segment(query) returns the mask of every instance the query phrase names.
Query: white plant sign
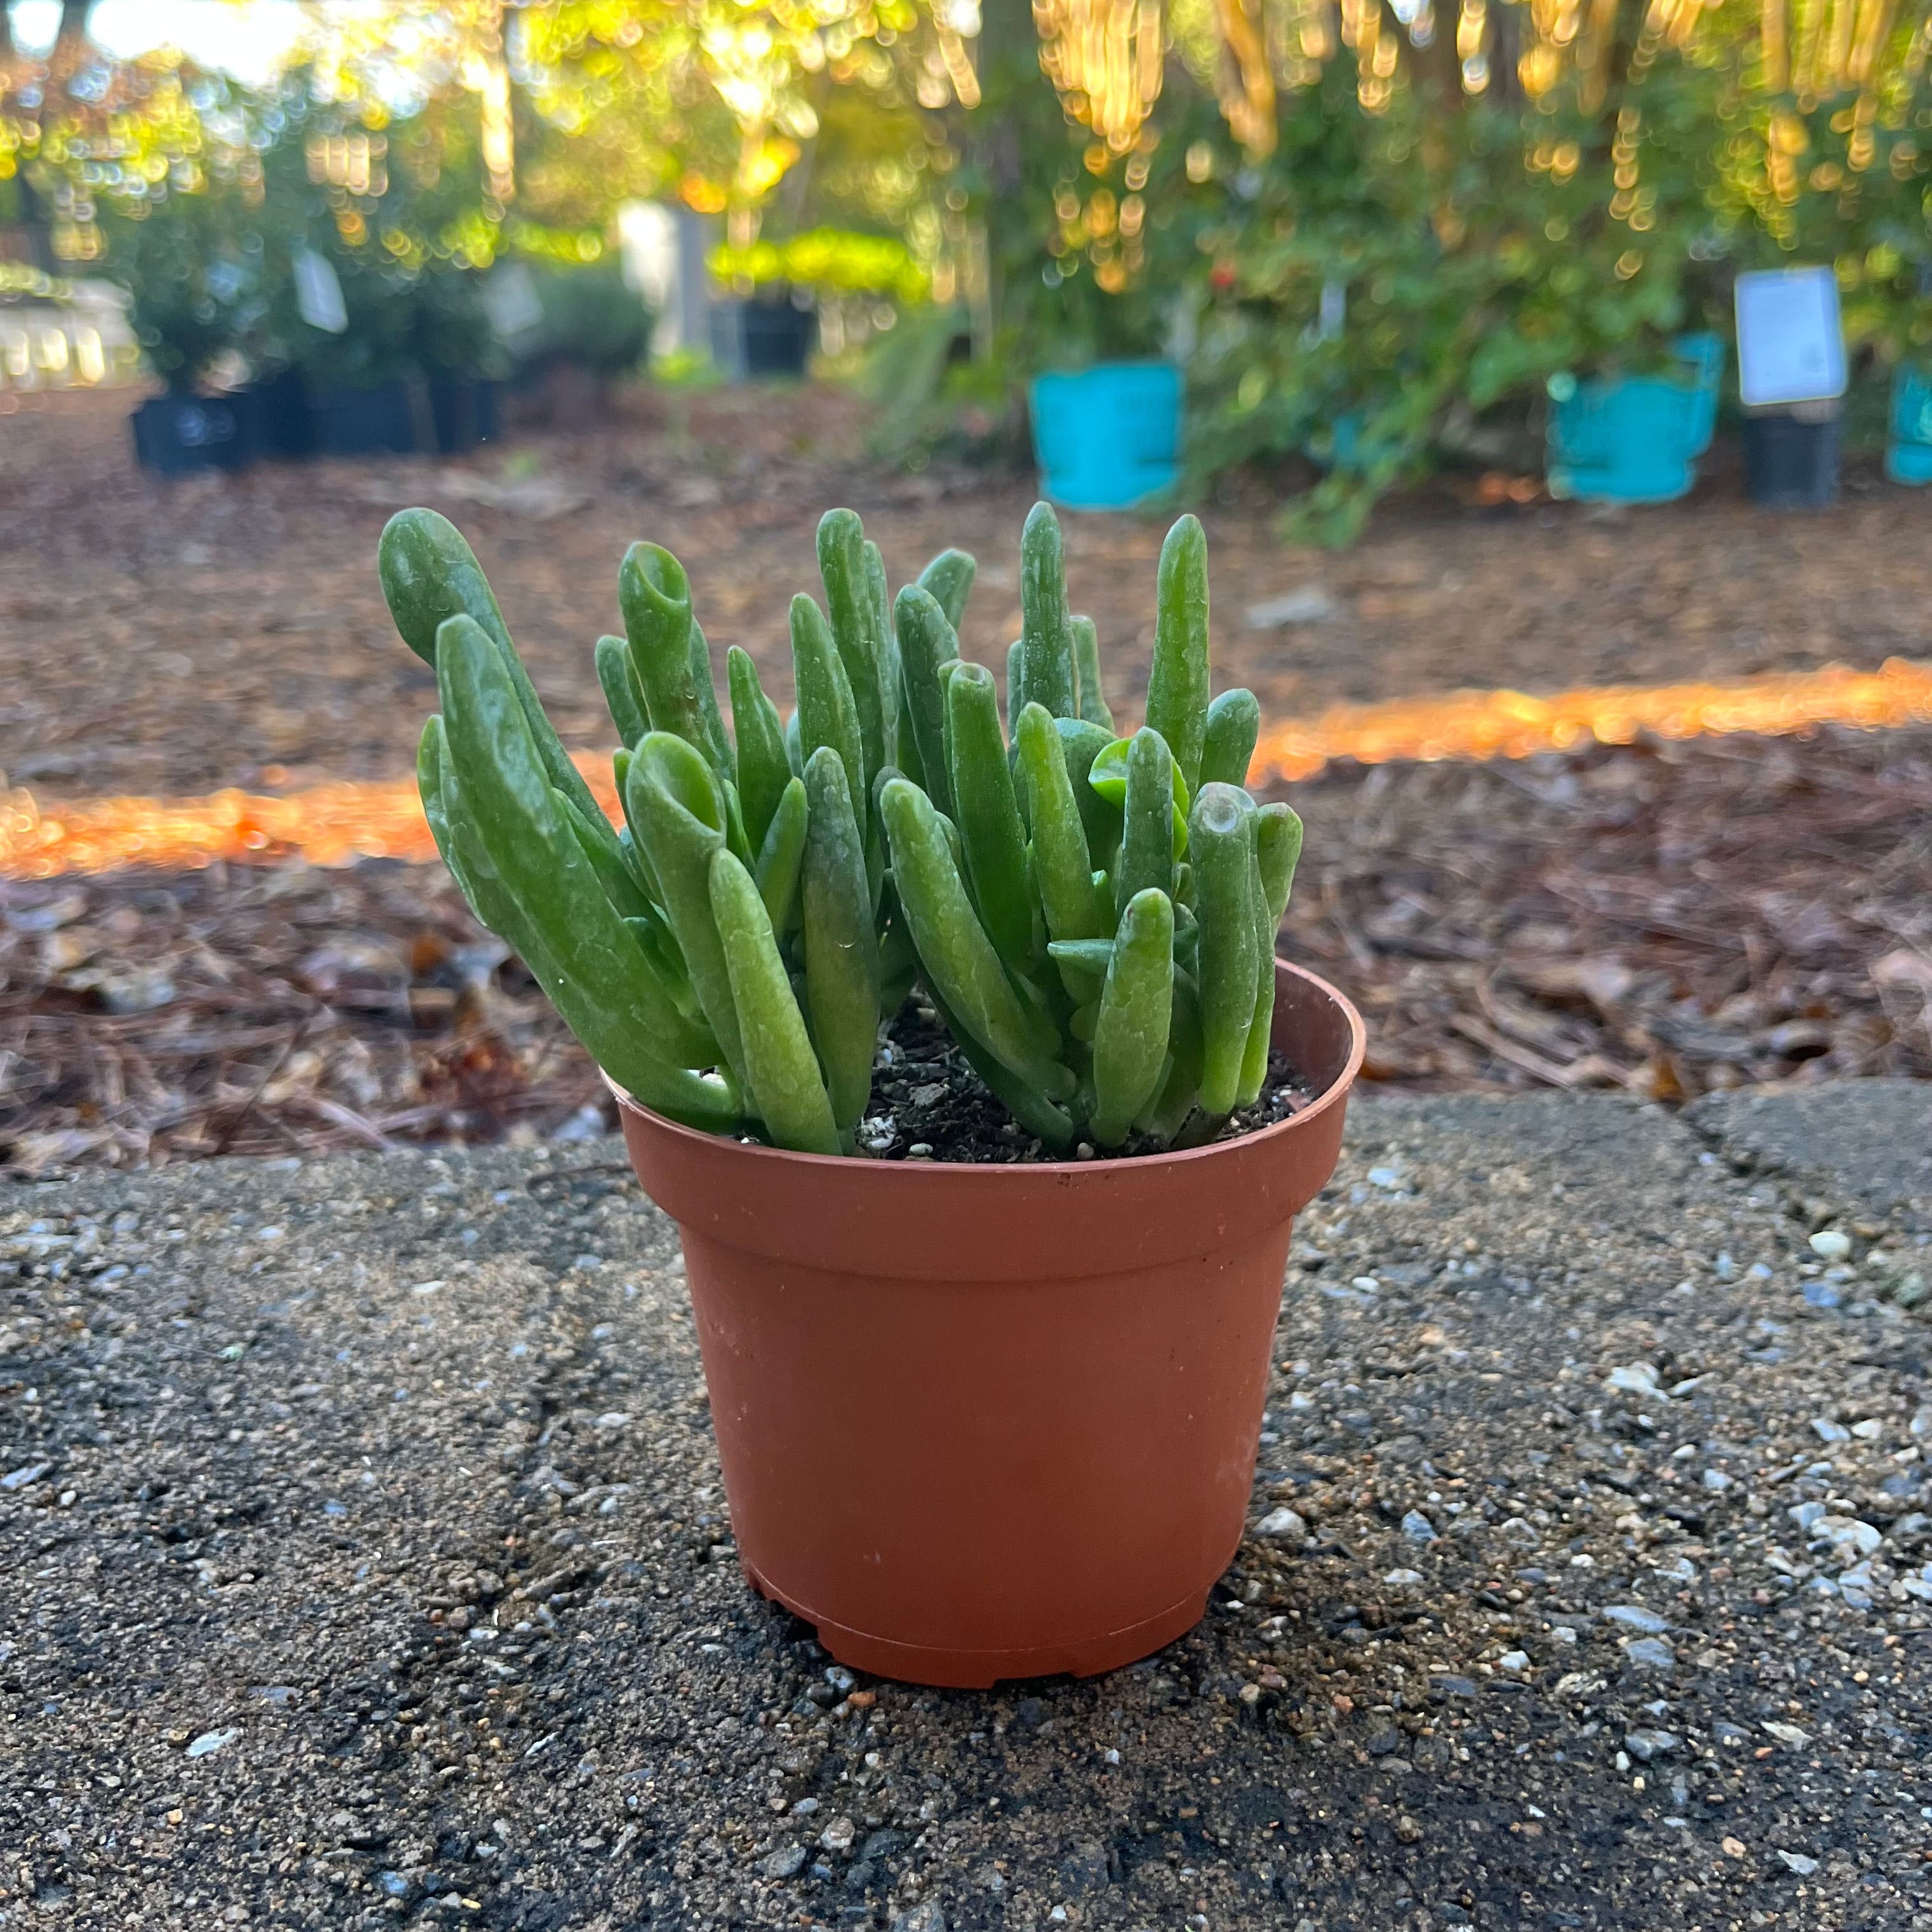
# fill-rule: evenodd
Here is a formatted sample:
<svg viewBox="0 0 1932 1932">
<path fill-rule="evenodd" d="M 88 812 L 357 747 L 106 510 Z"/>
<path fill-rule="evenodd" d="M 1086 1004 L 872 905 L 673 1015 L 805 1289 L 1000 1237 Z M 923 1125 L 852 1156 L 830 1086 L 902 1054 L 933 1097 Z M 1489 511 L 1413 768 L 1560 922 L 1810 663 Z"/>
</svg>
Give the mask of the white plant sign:
<svg viewBox="0 0 1932 1932">
<path fill-rule="evenodd" d="M 1836 278 L 1831 268 L 1820 267 L 1748 272 L 1738 276 L 1735 293 L 1741 400 L 1748 409 L 1831 400 L 1843 395 L 1846 386 L 1846 366 Z"/>
<path fill-rule="evenodd" d="M 298 313 L 304 321 L 314 328 L 334 334 L 346 332 L 349 321 L 341 286 L 335 270 L 326 258 L 311 250 L 297 250 L 292 264 Z"/>
<path fill-rule="evenodd" d="M 485 313 L 493 332 L 500 340 L 511 344 L 536 328 L 544 318 L 542 302 L 529 270 L 522 262 L 512 261 L 494 269 L 484 282 L 483 298 Z"/>
</svg>

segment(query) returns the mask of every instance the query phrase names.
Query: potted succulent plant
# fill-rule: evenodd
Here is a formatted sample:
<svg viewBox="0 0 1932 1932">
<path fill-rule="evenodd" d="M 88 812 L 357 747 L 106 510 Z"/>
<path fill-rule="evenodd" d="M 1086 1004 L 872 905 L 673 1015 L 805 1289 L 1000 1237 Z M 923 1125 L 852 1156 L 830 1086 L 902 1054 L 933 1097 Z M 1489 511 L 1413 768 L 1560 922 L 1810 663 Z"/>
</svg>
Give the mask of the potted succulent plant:
<svg viewBox="0 0 1932 1932">
<path fill-rule="evenodd" d="M 790 608 L 796 711 L 782 724 L 746 652 L 729 652 L 728 734 L 685 572 L 666 550 L 633 544 L 618 574 L 626 635 L 599 640 L 595 664 L 621 741 L 613 773 L 625 823 L 614 826 L 546 721 L 483 572 L 454 526 L 427 510 L 402 512 L 382 534 L 380 576 L 403 639 L 436 668 L 442 707 L 422 736 L 419 788 L 440 849 L 478 916 L 516 948 L 610 1079 L 641 1184 L 680 1226 L 740 1562 L 754 1586 L 814 1623 L 835 1657 L 885 1674 L 944 1685 L 1115 1666 L 1162 1646 L 1195 1622 L 1242 1534 L 1292 1218 L 1329 1178 L 1363 1044 L 1360 1020 L 1340 994 L 1272 955 L 1302 836 L 1287 805 L 1256 806 L 1244 787 L 1259 724 L 1251 693 L 1210 694 L 1206 556 L 1200 525 L 1184 517 L 1163 548 L 1146 724 L 1118 736 L 1101 693 L 1094 626 L 1068 612 L 1058 524 L 1040 504 L 1021 539 L 1023 615 L 1004 724 L 992 674 L 958 658 L 956 634 L 975 564 L 949 550 L 888 603 L 884 561 L 849 510 L 828 513 L 818 533 L 826 604 L 801 593 Z"/>
</svg>

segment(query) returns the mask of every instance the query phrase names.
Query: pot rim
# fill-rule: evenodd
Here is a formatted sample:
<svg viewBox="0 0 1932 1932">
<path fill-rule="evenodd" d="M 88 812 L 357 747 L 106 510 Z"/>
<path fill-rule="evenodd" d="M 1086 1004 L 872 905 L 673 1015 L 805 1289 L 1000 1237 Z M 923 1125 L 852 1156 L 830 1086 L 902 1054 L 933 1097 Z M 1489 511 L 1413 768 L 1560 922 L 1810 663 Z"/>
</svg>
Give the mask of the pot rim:
<svg viewBox="0 0 1932 1932">
<path fill-rule="evenodd" d="M 1160 1166 L 1169 1171 L 1240 1149 L 1258 1147 L 1297 1130 L 1304 1130 L 1327 1112 L 1345 1106 L 1365 1059 L 1366 1030 L 1359 1012 L 1345 994 L 1319 976 L 1276 955 L 1277 984 L 1283 973 L 1338 1008 L 1349 1028 L 1349 1052 L 1342 1068 L 1307 1108 L 1256 1131 L 1194 1148 L 1137 1156 L 1102 1156 L 1089 1160 L 1004 1162 L 881 1161 L 856 1155 L 826 1156 L 784 1150 L 688 1127 L 640 1104 L 607 1074 L 602 1076 L 620 1106 L 647 1119 L 658 1134 L 708 1148 L 723 1147 L 763 1161 L 782 1162 L 803 1173 L 816 1169 L 859 1170 L 876 1174 L 908 1167 L 918 1173 L 965 1175 L 1067 1178 Z"/>
</svg>

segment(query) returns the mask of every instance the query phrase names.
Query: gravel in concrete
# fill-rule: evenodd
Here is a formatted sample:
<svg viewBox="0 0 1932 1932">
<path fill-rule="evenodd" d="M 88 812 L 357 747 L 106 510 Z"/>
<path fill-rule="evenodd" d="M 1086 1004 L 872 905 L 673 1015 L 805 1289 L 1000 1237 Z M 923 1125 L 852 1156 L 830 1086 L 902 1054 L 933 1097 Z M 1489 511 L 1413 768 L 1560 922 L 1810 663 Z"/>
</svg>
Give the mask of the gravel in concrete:
<svg viewBox="0 0 1932 1932">
<path fill-rule="evenodd" d="M 1741 1164 L 1814 1185 L 1828 1209 L 1834 1204 L 1862 1210 L 1861 1217 L 1895 1221 L 1915 1233 L 1932 1232 L 1932 1085 L 1906 1078 L 1882 1078 L 1713 1094 L 1691 1110 L 1694 1123 Z"/>
<path fill-rule="evenodd" d="M 1715 1130 L 1596 1096 L 1362 1105 L 1336 1183 L 1304 1220 L 1289 1276 L 1250 1535 L 1200 1628 L 1156 1658 L 1106 1678 L 945 1694 L 849 1677 L 739 1578 L 672 1230 L 640 1198 L 614 1146 L 228 1164 L 17 1188 L 0 1198 L 0 1552 L 10 1586 L 0 1604 L 0 1922 L 10 1925 L 947 1928 L 1512 1927 L 1932 1928 L 1931 1332 L 1870 1260 L 1932 1242 L 1845 1196 L 1818 1225 Z M 864 1401 L 866 1361 L 828 1399 Z"/>
</svg>

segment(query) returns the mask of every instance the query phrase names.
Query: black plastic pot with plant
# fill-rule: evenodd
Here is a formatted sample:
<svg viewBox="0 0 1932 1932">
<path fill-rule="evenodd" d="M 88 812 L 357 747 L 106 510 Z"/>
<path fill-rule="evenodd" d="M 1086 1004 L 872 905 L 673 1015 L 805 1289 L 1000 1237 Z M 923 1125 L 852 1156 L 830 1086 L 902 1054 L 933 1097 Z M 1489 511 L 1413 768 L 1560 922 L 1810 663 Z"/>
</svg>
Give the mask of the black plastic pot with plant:
<svg viewBox="0 0 1932 1932">
<path fill-rule="evenodd" d="M 1792 509 L 1828 508 L 1838 500 L 1843 404 L 1832 399 L 1746 412 L 1742 427 L 1748 489 L 1753 502 L 1764 508 Z"/>
<path fill-rule="evenodd" d="M 340 288 L 345 322 L 340 330 L 325 330 L 296 313 L 292 283 L 278 302 L 278 340 L 286 368 L 274 383 L 269 440 L 274 453 L 284 455 L 455 454 L 492 439 L 498 431 L 497 393 L 502 359 L 484 317 L 475 273 L 438 262 L 412 271 L 344 250 L 328 256 Z"/>
<path fill-rule="evenodd" d="M 236 470 L 253 460 L 260 450 L 258 415 L 246 396 L 211 390 L 208 380 L 220 361 L 241 348 L 265 310 L 262 242 L 236 193 L 215 181 L 190 194 L 163 190 L 119 212 L 112 225 L 110 266 L 129 299 L 131 324 L 152 368 L 166 387 L 165 394 L 143 400 L 133 413 L 132 428 L 136 460 L 142 466 L 165 475 L 185 475 L 210 468 Z"/>
<path fill-rule="evenodd" d="M 802 378 L 818 334 L 818 316 L 814 308 L 800 307 L 782 290 L 715 305 L 712 313 L 712 350 L 714 360 L 730 376 L 742 378 Z"/>
<path fill-rule="evenodd" d="M 625 280 L 620 258 L 609 254 L 592 262 L 521 264 L 538 312 L 536 320 L 511 342 L 514 386 L 525 414 L 548 428 L 569 430 L 589 428 L 606 416 L 613 386 L 639 370 L 649 352 L 654 318 L 640 297 Z"/>
</svg>

